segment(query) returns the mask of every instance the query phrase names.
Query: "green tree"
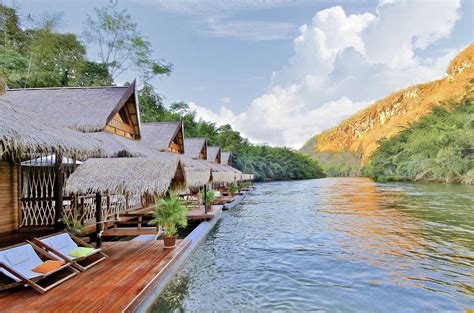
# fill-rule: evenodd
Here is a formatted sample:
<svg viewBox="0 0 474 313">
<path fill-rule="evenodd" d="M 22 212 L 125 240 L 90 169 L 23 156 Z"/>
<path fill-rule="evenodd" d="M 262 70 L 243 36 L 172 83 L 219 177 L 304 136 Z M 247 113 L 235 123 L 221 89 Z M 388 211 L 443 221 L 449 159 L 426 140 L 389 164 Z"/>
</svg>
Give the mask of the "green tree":
<svg viewBox="0 0 474 313">
<path fill-rule="evenodd" d="M 155 60 L 152 56 L 153 51 L 151 45 L 137 28 L 137 24 L 133 22 L 130 14 L 124 9 L 120 9 L 117 1 L 112 0 L 107 6 L 99 8 L 95 8 L 95 15 L 86 17 L 84 36 L 88 41 L 98 45 L 100 62 L 107 65 L 111 82 L 127 71 L 133 71 L 140 75 L 141 79 L 145 82 L 158 75 L 167 74 L 171 73 L 171 65 Z"/>
</svg>

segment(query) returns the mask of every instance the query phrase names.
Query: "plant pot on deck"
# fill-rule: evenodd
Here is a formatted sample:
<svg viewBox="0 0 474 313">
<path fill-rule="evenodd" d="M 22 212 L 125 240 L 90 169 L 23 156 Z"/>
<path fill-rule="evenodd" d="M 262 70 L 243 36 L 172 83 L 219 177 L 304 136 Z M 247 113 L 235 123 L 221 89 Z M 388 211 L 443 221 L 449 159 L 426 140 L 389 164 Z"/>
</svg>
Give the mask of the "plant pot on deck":
<svg viewBox="0 0 474 313">
<path fill-rule="evenodd" d="M 175 235 L 165 235 L 163 236 L 164 242 L 164 248 L 174 248 L 176 245 L 176 240 L 177 236 Z"/>
</svg>

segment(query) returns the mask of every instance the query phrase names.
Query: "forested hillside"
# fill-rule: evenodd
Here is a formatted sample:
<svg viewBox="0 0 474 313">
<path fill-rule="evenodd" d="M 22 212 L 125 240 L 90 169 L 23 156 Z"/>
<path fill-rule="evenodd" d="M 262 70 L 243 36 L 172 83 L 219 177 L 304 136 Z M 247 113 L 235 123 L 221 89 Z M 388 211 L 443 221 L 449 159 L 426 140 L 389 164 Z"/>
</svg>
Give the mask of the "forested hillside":
<svg viewBox="0 0 474 313">
<path fill-rule="evenodd" d="M 468 95 L 472 87 L 474 79 L 474 44 L 470 44 L 453 59 L 447 68 L 445 76 L 441 79 L 409 87 L 398 91 L 376 102 L 345 120 L 335 127 L 309 139 L 301 150 L 320 162 L 326 172 L 332 176 L 360 175 L 361 167 L 378 148 L 379 140 L 395 136 L 403 129 L 415 123 L 422 117 L 431 113 L 434 107 L 443 106 L 450 101 L 460 102 Z"/>
<path fill-rule="evenodd" d="M 362 173 L 379 181 L 393 180 L 432 181 L 449 183 L 456 182 L 474 184 L 474 102 L 472 98 L 459 104 L 452 104 L 447 107 L 435 107 L 432 113 L 423 117 L 416 123 L 405 129 L 394 137 L 380 141 L 378 150 L 372 155 L 364 167 Z"/>
<path fill-rule="evenodd" d="M 132 17 L 127 11 L 120 8 L 117 2 L 111 2 L 109 5 L 95 9 L 94 14 L 84 21 L 84 30 L 82 34 L 65 33 L 61 32 L 62 20 L 54 15 L 43 17 L 28 17 L 28 21 L 22 20 L 14 8 L 0 4 L 0 75 L 10 88 L 47 87 L 106 86 L 115 85 L 116 79 L 125 73 L 134 73 L 138 78 L 141 88 L 139 97 L 142 120 L 146 122 L 153 121 L 172 121 L 184 118 L 186 137 L 208 137 L 210 145 L 221 145 L 225 150 L 234 152 L 234 165 L 246 172 L 254 174 L 261 180 L 301 179 L 321 177 L 323 175 L 318 163 L 291 149 L 254 145 L 250 143 L 227 124 L 218 128 L 215 124 L 199 120 L 185 103 L 173 103 L 169 108 L 164 105 L 163 98 L 148 82 L 152 78 L 172 73 L 172 65 L 156 60 L 150 43 L 140 32 Z M 87 50 L 88 46 L 81 39 L 100 48 L 98 57 L 93 59 L 88 58 Z"/>
</svg>

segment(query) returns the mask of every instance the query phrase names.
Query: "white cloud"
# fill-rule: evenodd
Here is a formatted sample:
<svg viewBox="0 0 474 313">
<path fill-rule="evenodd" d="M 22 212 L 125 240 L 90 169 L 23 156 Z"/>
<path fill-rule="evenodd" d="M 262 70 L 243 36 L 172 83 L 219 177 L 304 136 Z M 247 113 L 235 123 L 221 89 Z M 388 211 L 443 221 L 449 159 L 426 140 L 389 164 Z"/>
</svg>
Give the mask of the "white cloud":
<svg viewBox="0 0 474 313">
<path fill-rule="evenodd" d="M 347 15 L 343 8 L 338 6 L 319 11 L 313 18 L 311 24 L 301 26 L 299 30 L 300 34 L 294 39 L 294 54 L 280 70 L 272 74 L 272 80 L 265 93 L 253 100 L 245 113 L 235 114 L 224 106 L 216 113 L 193 104 L 197 115 L 220 124 L 229 123 L 252 141 L 296 147 L 300 147 L 304 141 L 314 134 L 331 127 L 376 99 L 381 98 L 396 90 L 413 84 L 438 78 L 442 76 L 449 61 L 455 54 L 454 50 L 433 50 L 435 57 L 423 57 L 423 51 L 440 39 L 449 36 L 459 15 L 460 0 L 431 2 L 425 1 L 383 0 L 377 7 L 376 12 L 359 14 Z"/>
<path fill-rule="evenodd" d="M 246 40 L 259 41 L 277 40 L 291 38 L 295 31 L 295 25 L 288 23 L 259 21 L 215 19 L 209 19 L 206 28 L 201 30 L 203 33 L 217 37 L 234 38 Z"/>
</svg>

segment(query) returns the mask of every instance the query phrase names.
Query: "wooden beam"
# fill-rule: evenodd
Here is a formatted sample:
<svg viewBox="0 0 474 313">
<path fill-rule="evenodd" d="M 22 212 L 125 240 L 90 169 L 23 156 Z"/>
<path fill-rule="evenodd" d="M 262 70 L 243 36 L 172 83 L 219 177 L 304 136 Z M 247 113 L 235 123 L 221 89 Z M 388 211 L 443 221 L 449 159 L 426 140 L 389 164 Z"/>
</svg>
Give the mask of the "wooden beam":
<svg viewBox="0 0 474 313">
<path fill-rule="evenodd" d="M 56 152 L 55 157 L 55 164 L 54 168 L 55 174 L 54 193 L 55 205 L 55 211 L 54 226 L 57 232 L 63 228 L 63 224 L 61 221 L 61 214 L 63 210 L 63 197 L 64 189 L 63 191 L 64 179 L 64 171 L 62 163 L 62 153 Z"/>
<path fill-rule="evenodd" d="M 100 248 L 102 244 L 101 230 L 102 216 L 102 197 L 100 193 L 96 193 L 96 248 Z"/>
</svg>

